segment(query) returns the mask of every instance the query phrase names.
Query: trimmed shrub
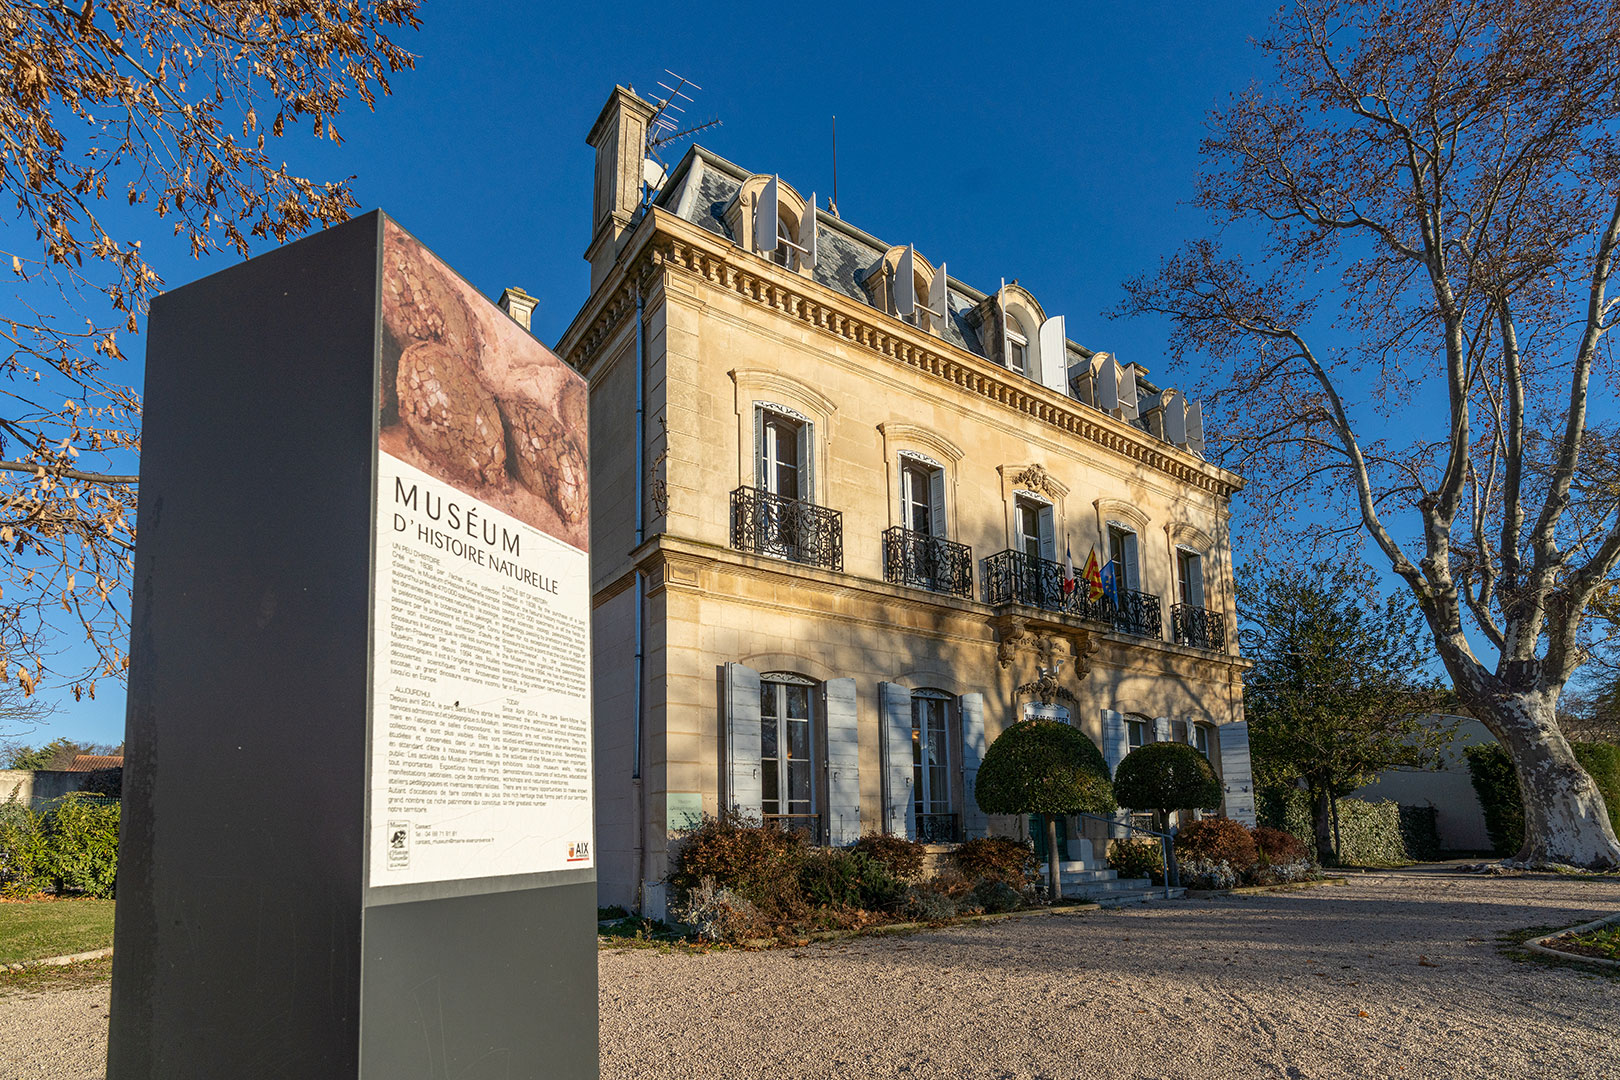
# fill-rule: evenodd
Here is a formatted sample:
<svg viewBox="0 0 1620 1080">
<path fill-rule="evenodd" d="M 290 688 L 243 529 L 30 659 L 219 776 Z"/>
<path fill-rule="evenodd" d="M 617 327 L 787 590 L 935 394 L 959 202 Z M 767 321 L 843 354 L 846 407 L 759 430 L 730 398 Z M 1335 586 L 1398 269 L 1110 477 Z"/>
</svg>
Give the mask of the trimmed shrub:
<svg viewBox="0 0 1620 1080">
<path fill-rule="evenodd" d="M 923 867 L 924 845 L 901 837 L 873 834 L 861 837 L 853 846 L 854 850 L 860 852 L 884 865 L 894 877 L 907 881 L 915 881 L 920 875 Z"/>
<path fill-rule="evenodd" d="M 751 823 L 729 814 L 719 818 L 707 817 L 681 840 L 673 860 L 673 868 L 667 879 L 679 896 L 699 886 L 706 878 L 773 915 L 788 915 L 800 909 L 798 872 L 809 851 L 803 835 Z"/>
<path fill-rule="evenodd" d="M 861 851 L 853 849 L 824 848 L 810 850 L 799 867 L 798 882 L 802 897 L 812 905 L 856 908 L 872 911 L 888 910 L 897 906 L 905 893 L 905 887 L 882 862 Z"/>
<path fill-rule="evenodd" d="M 1130 752 L 1118 765 L 1113 780 L 1115 798 L 1120 805 L 1137 810 L 1166 812 L 1181 809 L 1215 809 L 1222 800 L 1222 788 L 1211 764 L 1197 749 L 1184 743 L 1160 742 L 1145 745 Z"/>
<path fill-rule="evenodd" d="M 1270 865 L 1287 864 L 1303 861 L 1310 862 L 1311 854 L 1307 845 L 1291 833 L 1261 824 L 1254 829 L 1252 835 L 1256 848 L 1264 862 Z"/>
<path fill-rule="evenodd" d="M 984 754 L 974 788 L 979 807 L 987 813 L 1061 815 L 1081 812 L 1110 813 L 1116 808 L 1107 763 L 1097 745 L 1077 727 L 1053 720 L 1037 719 L 1018 722 L 1003 730 Z"/>
<path fill-rule="evenodd" d="M 1155 884 L 1163 884 L 1164 874 L 1162 846 L 1159 841 L 1143 838 L 1115 840 L 1109 845 L 1107 859 L 1109 867 L 1115 870 L 1121 879 L 1135 879 L 1148 878 Z"/>
<path fill-rule="evenodd" d="M 1432 805 L 1413 805 L 1401 804 L 1398 808 L 1400 830 L 1405 851 L 1410 858 L 1422 861 L 1434 860 L 1439 857 L 1441 846 L 1437 823 L 1437 808 Z"/>
<path fill-rule="evenodd" d="M 1033 845 L 1029 842 L 1009 837 L 993 836 L 971 839 L 959 845 L 952 854 L 952 860 L 964 876 L 970 880 L 986 877 L 999 879 L 1020 888 L 1036 874 L 1036 862 Z"/>
<path fill-rule="evenodd" d="M 1230 818 L 1210 818 L 1185 824 L 1175 836 L 1175 849 L 1178 865 L 1183 865 L 1183 860 L 1205 861 L 1213 863 L 1226 863 L 1240 873 L 1257 864 L 1259 857 L 1254 838 L 1246 826 Z"/>
<path fill-rule="evenodd" d="M 1339 835 L 1339 864 L 1354 866 L 1393 866 L 1411 862 L 1402 837 L 1400 807 L 1392 800 L 1373 801 L 1350 798 L 1338 799 Z"/>
<path fill-rule="evenodd" d="M 1518 852 L 1524 841 L 1524 813 L 1517 778 L 1508 754 L 1495 742 L 1466 747 L 1465 752 L 1473 785 L 1484 812 L 1486 827 L 1496 855 L 1509 858 Z M 1620 834 L 1620 745 L 1601 742 L 1570 743 L 1574 756 L 1597 785 L 1605 803 L 1612 827 Z"/>
</svg>

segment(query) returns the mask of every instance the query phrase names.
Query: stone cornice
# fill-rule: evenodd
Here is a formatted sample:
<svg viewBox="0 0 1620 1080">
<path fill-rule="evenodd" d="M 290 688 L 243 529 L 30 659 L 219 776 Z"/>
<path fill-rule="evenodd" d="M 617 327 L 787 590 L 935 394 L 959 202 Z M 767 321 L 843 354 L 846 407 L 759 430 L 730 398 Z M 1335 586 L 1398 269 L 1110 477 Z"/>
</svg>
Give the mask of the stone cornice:
<svg viewBox="0 0 1620 1080">
<path fill-rule="evenodd" d="M 1150 435 L 1005 370 L 984 359 L 794 273 L 741 251 L 724 239 L 655 207 L 637 225 L 614 276 L 593 296 L 558 343 L 558 353 L 585 375 L 600 351 L 635 305 L 636 288 L 662 269 L 691 276 L 869 352 L 943 380 L 965 392 L 1027 416 L 1082 441 L 1091 443 L 1190 486 L 1229 500 L 1244 484 L 1239 476 L 1170 447 Z"/>
</svg>

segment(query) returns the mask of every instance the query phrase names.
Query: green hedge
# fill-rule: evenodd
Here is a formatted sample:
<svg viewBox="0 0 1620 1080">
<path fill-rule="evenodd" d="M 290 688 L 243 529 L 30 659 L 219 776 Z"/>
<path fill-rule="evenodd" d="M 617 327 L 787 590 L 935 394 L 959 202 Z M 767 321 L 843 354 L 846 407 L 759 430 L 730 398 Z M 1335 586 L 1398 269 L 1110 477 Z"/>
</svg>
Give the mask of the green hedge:
<svg viewBox="0 0 1620 1080">
<path fill-rule="evenodd" d="M 1487 829 L 1495 854 L 1508 858 L 1518 852 L 1524 841 L 1524 812 L 1516 775 L 1509 756 L 1498 743 L 1468 746 L 1465 751 L 1473 785 L 1483 810 Z M 1571 743 L 1575 757 L 1597 785 L 1605 801 L 1611 824 L 1620 833 L 1620 745 L 1596 742 Z"/>
<path fill-rule="evenodd" d="M 1403 837 L 1402 818 L 1403 808 L 1392 800 L 1372 801 L 1346 797 L 1338 800 L 1340 864 L 1354 866 L 1387 866 L 1408 863 L 1418 856 L 1409 852 Z M 1309 797 L 1304 790 L 1293 789 L 1282 792 L 1262 793 L 1258 806 L 1260 823 L 1289 832 L 1304 843 L 1315 861 L 1322 862 L 1316 843 Z"/>
<path fill-rule="evenodd" d="M 0 894 L 25 897 L 53 886 L 58 893 L 70 892 L 107 899 L 115 895 L 117 848 L 121 812 L 118 801 L 90 795 L 74 794 L 65 796 L 45 810 L 35 810 L 15 802 L 0 803 Z"/>
</svg>

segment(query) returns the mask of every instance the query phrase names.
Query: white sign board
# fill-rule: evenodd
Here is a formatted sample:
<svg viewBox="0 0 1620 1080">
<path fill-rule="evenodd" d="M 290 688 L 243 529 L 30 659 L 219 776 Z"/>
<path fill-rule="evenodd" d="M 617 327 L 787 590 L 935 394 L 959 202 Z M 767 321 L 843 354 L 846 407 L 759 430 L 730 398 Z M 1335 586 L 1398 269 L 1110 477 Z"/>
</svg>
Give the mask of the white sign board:
<svg viewBox="0 0 1620 1080">
<path fill-rule="evenodd" d="M 381 388 L 374 537 L 369 882 L 373 887 L 529 874 L 593 866 L 590 615 L 582 382 L 552 354 L 403 233 L 385 232 L 383 314 L 388 337 Z"/>
<path fill-rule="evenodd" d="M 1033 702 L 1026 702 L 1023 707 L 1023 719 L 1027 720 L 1036 719 L 1044 719 L 1055 720 L 1066 724 L 1071 722 L 1070 712 L 1065 706 Z"/>
</svg>

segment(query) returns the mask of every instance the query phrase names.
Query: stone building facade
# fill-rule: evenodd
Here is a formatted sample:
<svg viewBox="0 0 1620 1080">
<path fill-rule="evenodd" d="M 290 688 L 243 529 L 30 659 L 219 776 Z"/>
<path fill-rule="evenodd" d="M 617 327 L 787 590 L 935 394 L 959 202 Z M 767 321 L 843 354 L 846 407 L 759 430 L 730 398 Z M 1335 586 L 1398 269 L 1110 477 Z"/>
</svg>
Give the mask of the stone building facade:
<svg viewBox="0 0 1620 1080">
<path fill-rule="evenodd" d="M 840 845 L 875 831 L 940 842 L 1026 827 L 979 813 L 972 793 L 978 760 L 999 731 L 1027 714 L 1059 715 L 1086 730 L 1113 764 L 1140 742 L 1177 738 L 1202 747 L 1222 774 L 1228 815 L 1253 820 L 1239 658 L 1234 638 L 1229 503 L 1242 481 L 1203 458 L 1200 410 L 1137 366 L 1075 344 L 1032 294 L 1015 284 L 987 291 L 956 280 L 908 247 L 886 243 L 813 206 L 786 184 L 693 147 L 654 190 L 644 185 L 643 148 L 653 105 L 618 87 L 588 137 L 596 157 L 590 296 L 556 349 L 590 381 L 598 871 L 602 901 L 659 912 L 671 838 L 697 816 L 735 809 Z M 1117 602 L 1063 589 L 1065 550 L 1078 568 L 1094 548 L 1118 578 Z M 1102 838 L 1108 826 L 1074 821 L 1069 835 Z"/>
</svg>

